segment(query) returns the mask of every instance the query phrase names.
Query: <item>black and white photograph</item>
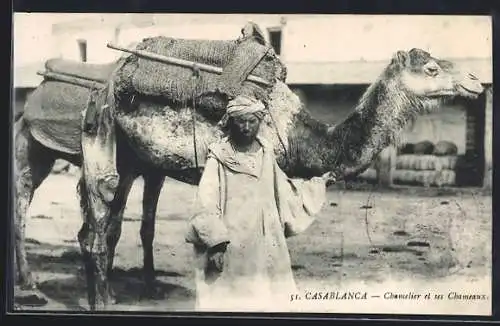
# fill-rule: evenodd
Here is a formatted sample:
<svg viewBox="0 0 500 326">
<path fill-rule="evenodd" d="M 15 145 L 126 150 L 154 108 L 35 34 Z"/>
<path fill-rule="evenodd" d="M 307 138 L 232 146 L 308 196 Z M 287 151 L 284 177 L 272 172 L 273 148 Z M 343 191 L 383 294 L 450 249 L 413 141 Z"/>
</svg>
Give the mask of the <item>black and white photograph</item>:
<svg viewBox="0 0 500 326">
<path fill-rule="evenodd" d="M 319 313 L 492 316 L 492 186 L 493 73 L 492 18 L 486 15 L 381 15 L 339 14 L 37 13 L 13 13 L 12 194 L 10 286 L 13 294 L 13 312 L 150 312 Z"/>
</svg>

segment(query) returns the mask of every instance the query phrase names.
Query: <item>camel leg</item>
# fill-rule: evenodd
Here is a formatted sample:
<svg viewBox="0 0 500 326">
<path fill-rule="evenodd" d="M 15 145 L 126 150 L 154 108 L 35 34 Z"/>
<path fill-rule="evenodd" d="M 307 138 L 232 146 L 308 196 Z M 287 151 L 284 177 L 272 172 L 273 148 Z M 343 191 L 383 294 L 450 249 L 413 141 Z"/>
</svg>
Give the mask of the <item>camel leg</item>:
<svg viewBox="0 0 500 326">
<path fill-rule="evenodd" d="M 146 294 L 149 298 L 155 296 L 154 286 L 155 276 L 154 266 L 153 243 L 155 231 L 155 220 L 159 196 L 164 182 L 165 177 L 159 173 L 149 173 L 144 175 L 143 208 L 143 216 L 141 224 L 140 234 L 143 250 L 143 268 Z"/>
<path fill-rule="evenodd" d="M 110 216 L 110 205 L 91 193 L 83 175 L 79 183 L 79 191 L 80 199 L 84 221 L 81 229 L 78 235 L 83 260 L 86 273 L 86 277 L 89 305 L 91 310 L 105 310 L 108 306 L 110 295 L 110 290 L 107 275 L 108 258 L 107 247 L 107 239 Z"/>
<path fill-rule="evenodd" d="M 78 184 L 78 191 L 80 199 L 80 206 L 83 219 L 82 227 L 78 233 L 78 239 L 80 246 L 85 271 L 88 301 L 91 310 L 95 310 L 96 306 L 96 277 L 95 272 L 96 268 L 96 264 L 92 256 L 93 248 L 96 234 L 92 216 L 91 215 L 89 201 L 85 184 L 83 177 L 81 177 Z"/>
<path fill-rule="evenodd" d="M 15 146 L 16 190 L 16 208 L 14 226 L 15 233 L 16 271 L 21 289 L 37 289 L 29 268 L 26 255 L 25 242 L 26 216 L 35 191 L 49 174 L 54 164 L 55 159 L 51 153 L 40 144 L 34 141 L 30 135 L 28 129 L 22 125 L 24 121 L 21 120 L 16 123 Z"/>
<path fill-rule="evenodd" d="M 93 252 L 96 263 L 97 279 L 97 288 L 100 308 L 104 310 L 106 309 L 110 301 L 111 296 L 109 282 L 107 275 L 108 261 L 108 247 L 107 243 L 109 222 L 110 217 L 108 209 L 103 207 L 104 209 L 93 210 L 95 216 L 99 217 L 95 219 L 96 224 L 96 243 L 95 252 Z M 107 206 L 109 205 L 103 202 L 101 206 Z M 105 208 L 108 212 L 103 212 Z"/>
<path fill-rule="evenodd" d="M 113 277 L 113 266 L 116 248 L 121 235 L 123 219 L 123 215 L 130 190 L 133 183 L 137 176 L 136 174 L 128 173 L 120 173 L 120 178 L 118 187 L 114 198 L 111 204 L 110 219 L 108 228 L 107 241 L 108 250 L 107 271 L 108 278 L 110 281 Z M 111 301 L 116 304 L 116 298 L 111 286 L 110 289 Z"/>
</svg>

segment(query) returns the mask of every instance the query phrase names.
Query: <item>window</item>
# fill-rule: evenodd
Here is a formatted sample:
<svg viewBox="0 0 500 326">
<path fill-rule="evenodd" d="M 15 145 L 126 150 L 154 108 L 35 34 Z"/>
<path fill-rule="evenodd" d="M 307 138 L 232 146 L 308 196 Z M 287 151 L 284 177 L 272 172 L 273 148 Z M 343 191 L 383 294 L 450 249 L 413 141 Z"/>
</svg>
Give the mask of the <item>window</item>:
<svg viewBox="0 0 500 326">
<path fill-rule="evenodd" d="M 282 32 L 281 28 L 269 28 L 268 31 L 269 41 L 271 45 L 274 49 L 277 55 L 281 55 Z"/>
<path fill-rule="evenodd" d="M 79 39 L 77 40 L 79 51 L 80 60 L 83 62 L 87 62 L 87 40 L 83 39 Z"/>
</svg>

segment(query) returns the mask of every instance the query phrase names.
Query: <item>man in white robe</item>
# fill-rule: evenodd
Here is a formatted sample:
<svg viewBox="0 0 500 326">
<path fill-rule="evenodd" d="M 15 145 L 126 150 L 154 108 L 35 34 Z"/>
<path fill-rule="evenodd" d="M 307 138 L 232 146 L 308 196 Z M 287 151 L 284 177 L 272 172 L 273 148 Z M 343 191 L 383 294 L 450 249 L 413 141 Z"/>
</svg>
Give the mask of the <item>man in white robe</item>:
<svg viewBox="0 0 500 326">
<path fill-rule="evenodd" d="M 311 223 L 325 202 L 326 184 L 335 180 L 329 172 L 322 177 L 315 177 L 310 180 L 290 179 L 277 165 L 272 146 L 257 135 L 260 123 L 265 113 L 265 105 L 251 98 L 241 96 L 229 103 L 223 124 L 229 131 L 229 136 L 210 146 L 204 172 L 199 185 L 196 212 L 190 221 L 186 241 L 194 245 L 195 256 L 196 310 L 223 311 L 268 311 L 285 310 L 291 296 L 296 290 L 286 238 L 304 231 Z"/>
</svg>

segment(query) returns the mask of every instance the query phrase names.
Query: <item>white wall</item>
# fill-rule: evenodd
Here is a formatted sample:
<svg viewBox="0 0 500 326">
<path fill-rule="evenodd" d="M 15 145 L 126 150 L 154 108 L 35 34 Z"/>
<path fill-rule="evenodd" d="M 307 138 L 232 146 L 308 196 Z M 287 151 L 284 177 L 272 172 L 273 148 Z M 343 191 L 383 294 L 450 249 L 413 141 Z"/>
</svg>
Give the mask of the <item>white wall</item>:
<svg viewBox="0 0 500 326">
<path fill-rule="evenodd" d="M 53 45 L 53 40 L 51 32 L 52 23 L 34 24 L 29 15 L 17 13 L 13 15 L 13 55 L 14 67 L 24 66 L 33 63 L 41 61 L 44 58 L 52 55 Z M 46 22 L 48 22 L 50 18 L 47 18 Z"/>
<path fill-rule="evenodd" d="M 80 55 L 77 40 L 80 38 L 87 40 L 87 62 L 92 63 L 106 63 L 114 60 L 121 54 L 117 54 L 115 50 L 107 49 L 106 44 L 114 39 L 114 28 L 110 27 L 95 30 L 87 30 L 79 32 L 71 32 L 58 34 L 55 41 L 57 45 L 56 47 L 58 50 L 56 55 L 67 59 L 80 60 Z"/>
<path fill-rule="evenodd" d="M 324 15 L 299 19 L 289 18 L 286 27 L 286 32 L 283 46 L 287 61 L 300 62 L 304 61 L 315 62 L 327 61 L 386 60 L 397 50 L 408 50 L 414 47 L 418 47 L 431 52 L 435 56 L 439 57 L 480 58 L 488 58 L 492 56 L 491 21 L 489 17 L 467 16 L 384 16 L 339 15 L 329 16 Z"/>
</svg>

